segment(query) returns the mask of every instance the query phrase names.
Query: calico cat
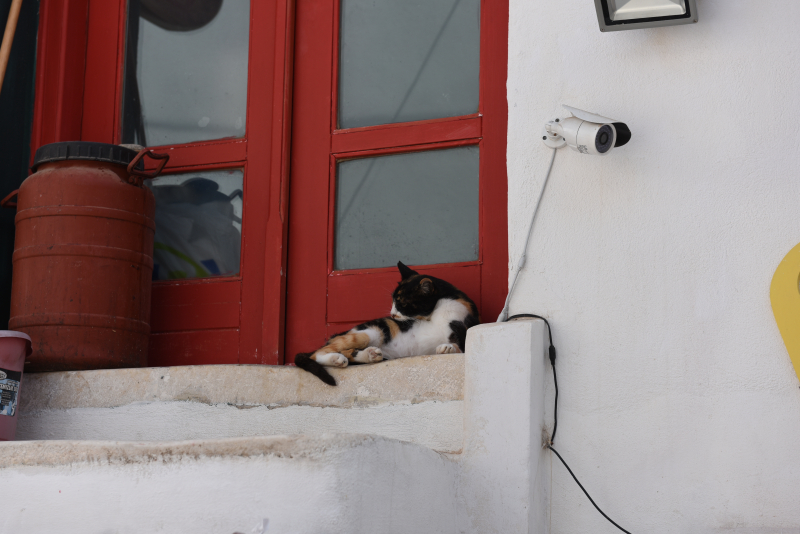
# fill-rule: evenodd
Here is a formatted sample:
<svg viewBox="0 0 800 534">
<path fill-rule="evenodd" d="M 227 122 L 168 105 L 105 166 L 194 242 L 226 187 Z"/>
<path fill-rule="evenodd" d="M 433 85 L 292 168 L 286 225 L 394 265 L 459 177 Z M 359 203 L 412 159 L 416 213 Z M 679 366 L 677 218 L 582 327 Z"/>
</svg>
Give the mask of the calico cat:
<svg viewBox="0 0 800 534">
<path fill-rule="evenodd" d="M 335 386 L 336 380 L 326 371 L 325 367 L 345 367 L 350 363 L 374 363 L 386 359 L 393 359 L 432 354 L 461 353 L 465 349 L 466 330 L 480 323 L 476 306 L 465 294 L 446 281 L 430 276 L 420 274 L 398 261 L 398 268 L 402 278 L 392 295 L 393 303 L 390 316 L 363 323 L 346 332 L 333 336 L 325 346 L 312 353 L 298 353 L 295 358 L 295 365 L 313 374 L 327 384 Z"/>
</svg>

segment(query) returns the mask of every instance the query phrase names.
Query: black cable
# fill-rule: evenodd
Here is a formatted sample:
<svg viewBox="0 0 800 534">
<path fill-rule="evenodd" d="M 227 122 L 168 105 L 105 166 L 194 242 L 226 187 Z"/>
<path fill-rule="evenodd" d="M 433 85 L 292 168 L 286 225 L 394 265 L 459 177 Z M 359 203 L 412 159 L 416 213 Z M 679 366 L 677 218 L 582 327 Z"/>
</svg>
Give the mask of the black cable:
<svg viewBox="0 0 800 534">
<path fill-rule="evenodd" d="M 554 413 L 554 423 L 553 430 L 550 441 L 551 446 L 554 442 L 557 426 L 557 417 L 558 395 L 558 387 L 557 382 L 555 364 L 555 349 L 551 346 L 552 350 L 551 363 L 553 373 L 555 390 Z"/>
<path fill-rule="evenodd" d="M 620 526 L 604 513 L 593 500 L 562 457 L 552 446 L 555 438 L 557 425 L 558 389 L 555 365 L 556 355 L 556 350 L 553 344 L 551 328 L 548 320 L 543 317 L 532 314 L 518 314 L 508 318 L 506 322 L 516 318 L 535 318 L 543 320 L 548 328 L 549 342 L 549 358 L 552 366 L 555 390 L 554 415 L 554 423 L 553 430 L 548 447 L 552 451 L 553 451 L 566 468 L 586 496 L 601 515 L 620 530 L 628 534 L 632 534 Z"/>
<path fill-rule="evenodd" d="M 554 452 L 564 465 L 572 476 L 575 481 L 595 508 L 610 522 L 620 530 L 628 534 L 632 534 L 623 528 L 615 522 L 603 512 L 593 500 L 574 474 L 563 458 L 561 456 L 551 445 L 548 445 L 548 448 Z"/>
</svg>

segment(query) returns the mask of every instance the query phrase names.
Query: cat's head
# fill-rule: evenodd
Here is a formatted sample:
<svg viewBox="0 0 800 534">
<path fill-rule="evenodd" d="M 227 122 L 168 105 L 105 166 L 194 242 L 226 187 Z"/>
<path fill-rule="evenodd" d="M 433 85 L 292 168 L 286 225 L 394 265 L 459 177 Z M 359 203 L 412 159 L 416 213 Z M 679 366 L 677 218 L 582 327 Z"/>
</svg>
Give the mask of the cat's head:
<svg viewBox="0 0 800 534">
<path fill-rule="evenodd" d="M 433 312 L 437 302 L 441 297 L 440 292 L 437 288 L 439 280 L 433 277 L 420 274 L 398 261 L 398 266 L 402 279 L 398 284 L 393 293 L 393 303 L 391 314 L 393 318 L 401 320 L 414 318 L 419 319 L 428 319 Z"/>
</svg>

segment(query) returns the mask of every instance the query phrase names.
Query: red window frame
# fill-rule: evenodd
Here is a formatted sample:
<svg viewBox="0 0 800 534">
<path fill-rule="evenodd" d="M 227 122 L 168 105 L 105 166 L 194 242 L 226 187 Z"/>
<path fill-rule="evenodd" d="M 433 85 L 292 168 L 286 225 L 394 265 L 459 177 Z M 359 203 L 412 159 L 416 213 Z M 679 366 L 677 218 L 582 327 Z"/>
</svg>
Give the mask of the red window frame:
<svg viewBox="0 0 800 534">
<path fill-rule="evenodd" d="M 243 138 L 158 147 L 157 151 L 171 154 L 165 173 L 242 167 L 245 173 L 242 236 L 241 276 L 181 281 L 158 281 L 153 284 L 149 365 L 243 363 L 282 364 L 284 333 L 288 171 L 294 2 L 290 0 L 251 0 L 248 81 L 247 130 Z M 121 143 L 120 117 L 125 43 L 126 0 L 41 0 L 33 135 L 32 148 L 56 141 L 75 140 Z"/>
<path fill-rule="evenodd" d="M 480 150 L 480 259 L 476 262 L 430 266 L 425 270 L 448 280 L 468 291 L 479 304 L 484 318 L 492 319 L 501 309 L 507 289 L 507 184 L 506 172 L 508 0 L 481 0 L 480 112 L 463 117 L 340 130 L 335 129 L 336 69 L 337 56 L 334 37 L 338 29 L 337 0 L 306 0 L 295 7 L 294 0 L 251 0 L 247 125 L 245 138 L 160 147 L 172 156 L 165 172 L 238 167 L 245 168 L 245 187 L 241 277 L 154 283 L 149 365 L 238 363 L 283 364 L 285 339 L 288 362 L 296 351 L 319 345 L 330 332 L 358 320 L 348 314 L 327 317 L 327 299 L 337 300 L 345 311 L 349 304 L 362 305 L 352 295 L 378 294 L 397 281 L 394 269 L 333 272 L 328 231 L 333 168 L 336 158 L 411 151 L 454 144 L 479 144 Z M 70 140 L 119 143 L 125 32 L 126 0 L 41 0 L 32 151 L 47 143 Z M 375 296 L 359 314 L 385 314 L 386 301 Z M 291 199 L 289 204 L 290 133 L 293 137 Z M 322 220 L 307 217 L 311 206 L 322 206 Z"/>
<path fill-rule="evenodd" d="M 470 295 L 486 318 L 493 318 L 501 311 L 506 294 L 508 273 L 506 137 L 508 112 L 506 96 L 508 26 L 508 0 L 481 0 L 480 100 L 478 113 L 459 117 L 346 129 L 337 129 L 339 1 L 333 0 L 308 0 L 297 5 L 296 16 L 292 166 L 290 205 L 289 258 L 286 359 L 322 344 L 327 336 L 349 328 L 361 321 L 387 314 L 389 306 L 387 291 L 394 287 L 398 276 L 395 268 L 333 271 L 334 206 L 336 162 L 341 159 L 469 145 L 480 145 L 480 235 L 479 260 L 471 262 L 423 266 L 425 271 L 450 281 Z"/>
</svg>

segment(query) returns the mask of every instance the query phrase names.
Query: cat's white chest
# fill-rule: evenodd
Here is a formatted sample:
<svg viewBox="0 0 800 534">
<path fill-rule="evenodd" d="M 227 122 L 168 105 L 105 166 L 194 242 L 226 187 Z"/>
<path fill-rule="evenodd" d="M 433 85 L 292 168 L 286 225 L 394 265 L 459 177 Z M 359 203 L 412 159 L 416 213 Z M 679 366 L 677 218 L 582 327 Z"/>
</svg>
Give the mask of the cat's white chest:
<svg viewBox="0 0 800 534">
<path fill-rule="evenodd" d="M 449 339 L 452 332 L 450 325 L 450 321 L 463 321 L 469 312 L 465 306 L 458 301 L 442 299 L 437 304 L 429 321 L 417 321 L 410 330 L 397 336 L 389 343 L 382 347 L 385 359 L 394 359 L 422 355 L 436 354 L 436 349 L 439 345 L 450 342 Z"/>
</svg>

